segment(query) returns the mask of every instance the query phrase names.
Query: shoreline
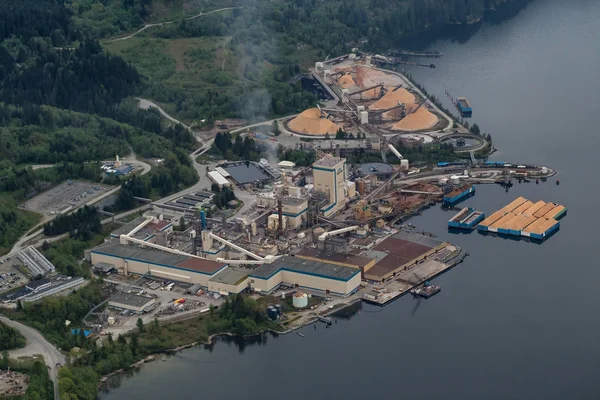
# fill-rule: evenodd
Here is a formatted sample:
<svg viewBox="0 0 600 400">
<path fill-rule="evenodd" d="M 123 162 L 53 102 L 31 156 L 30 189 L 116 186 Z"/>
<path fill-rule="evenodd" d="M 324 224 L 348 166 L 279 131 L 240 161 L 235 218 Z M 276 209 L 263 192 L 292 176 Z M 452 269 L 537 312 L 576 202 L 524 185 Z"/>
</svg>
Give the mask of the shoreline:
<svg viewBox="0 0 600 400">
<path fill-rule="evenodd" d="M 129 369 L 120 369 L 100 377 L 99 388 L 105 387 L 109 383 L 110 379 L 140 369 L 143 365 L 157 360 L 159 355 L 173 355 L 184 350 L 193 348 L 199 346 L 210 346 L 216 344 L 215 339 L 221 337 L 225 337 L 245 339 L 249 339 L 270 333 L 276 335 L 285 335 L 293 333 L 296 331 L 319 321 L 319 317 L 315 316 L 303 323 L 283 331 L 278 331 L 271 329 L 264 330 L 255 334 L 249 335 L 238 335 L 228 332 L 211 334 L 205 342 L 199 341 L 195 341 L 170 349 L 153 353 L 130 365 Z M 359 302 L 363 302 L 362 298 L 356 298 L 347 303 L 341 303 L 341 305 L 332 309 L 321 315 L 322 317 L 326 317 L 350 307 Z M 178 320 L 183 321 L 188 318 Z M 196 316 L 189 316 L 191 318 Z"/>
</svg>

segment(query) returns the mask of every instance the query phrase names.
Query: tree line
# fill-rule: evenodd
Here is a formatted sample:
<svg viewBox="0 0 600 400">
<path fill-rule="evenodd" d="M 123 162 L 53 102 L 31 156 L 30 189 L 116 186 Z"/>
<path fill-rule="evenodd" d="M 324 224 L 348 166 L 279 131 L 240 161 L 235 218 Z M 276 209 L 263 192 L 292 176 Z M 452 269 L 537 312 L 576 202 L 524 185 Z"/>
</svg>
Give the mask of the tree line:
<svg viewBox="0 0 600 400">
<path fill-rule="evenodd" d="M 19 331 L 11 327 L 0 322 L 0 351 L 7 350 L 24 347 L 26 343 L 25 338 L 21 335 Z"/>
<path fill-rule="evenodd" d="M 59 215 L 51 221 L 45 224 L 43 228 L 44 235 L 49 236 L 54 236 L 69 232 L 70 236 L 76 238 L 80 238 L 83 240 L 87 240 L 95 233 L 100 233 L 102 229 L 100 216 L 96 207 L 90 207 L 86 205 L 83 207 L 78 209 L 75 213 Z"/>
</svg>

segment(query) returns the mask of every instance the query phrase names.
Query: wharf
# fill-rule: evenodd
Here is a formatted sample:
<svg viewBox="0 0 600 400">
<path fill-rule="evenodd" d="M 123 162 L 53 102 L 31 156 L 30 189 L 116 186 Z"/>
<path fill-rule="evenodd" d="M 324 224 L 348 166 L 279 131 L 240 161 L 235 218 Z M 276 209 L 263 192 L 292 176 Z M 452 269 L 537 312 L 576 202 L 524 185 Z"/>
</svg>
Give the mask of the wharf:
<svg viewBox="0 0 600 400">
<path fill-rule="evenodd" d="M 391 280 L 375 287 L 362 296 L 362 300 L 368 303 L 383 306 L 402 296 L 407 293 L 412 289 L 442 274 L 464 260 L 467 255 L 460 247 L 450 245 L 446 249 L 452 251 L 448 260 L 440 261 L 431 259 L 416 265 L 405 271 L 400 272 Z"/>
</svg>

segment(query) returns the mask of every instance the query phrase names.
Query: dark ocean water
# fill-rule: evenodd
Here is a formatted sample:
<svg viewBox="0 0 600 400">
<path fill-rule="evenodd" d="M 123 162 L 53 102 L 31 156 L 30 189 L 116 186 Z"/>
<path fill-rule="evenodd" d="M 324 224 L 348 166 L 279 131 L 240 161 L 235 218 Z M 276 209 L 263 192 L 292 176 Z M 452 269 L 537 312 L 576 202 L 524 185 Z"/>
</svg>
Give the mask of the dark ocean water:
<svg viewBox="0 0 600 400">
<path fill-rule="evenodd" d="M 442 286 L 442 293 L 419 304 L 407 295 L 376 313 L 373 306 L 364 305 L 349 319 L 340 319 L 331 329 L 306 327 L 304 339 L 296 335 L 263 338 L 260 342 L 241 345 L 223 340 L 210 349 L 190 349 L 161 362 L 152 362 L 101 397 L 105 400 L 187 398 L 233 399 L 245 398 L 320 399 L 406 398 L 415 399 L 600 399 L 600 315 L 598 307 L 600 264 L 594 255 L 599 219 L 596 204 L 600 193 L 596 169 L 600 139 L 600 2 L 589 0 L 534 0 L 492 15 L 483 24 L 411 38 L 411 47 L 443 51 L 444 57 L 436 61 L 437 69 L 411 70 L 413 77 L 440 99 L 446 90 L 469 99 L 475 109 L 472 121 L 491 134 L 499 151 L 493 159 L 549 165 L 557 170 L 562 184 L 517 184 L 507 193 L 497 186 L 479 186 L 476 196 L 463 203 L 491 213 L 521 194 L 533 200 L 553 201 L 569 206 L 559 232 L 542 245 L 474 233 L 457 235 L 447 232 L 446 224 L 452 213 L 436 208 L 411 221 L 419 228 L 464 247 L 472 254 L 461 265 L 435 280 Z"/>
</svg>

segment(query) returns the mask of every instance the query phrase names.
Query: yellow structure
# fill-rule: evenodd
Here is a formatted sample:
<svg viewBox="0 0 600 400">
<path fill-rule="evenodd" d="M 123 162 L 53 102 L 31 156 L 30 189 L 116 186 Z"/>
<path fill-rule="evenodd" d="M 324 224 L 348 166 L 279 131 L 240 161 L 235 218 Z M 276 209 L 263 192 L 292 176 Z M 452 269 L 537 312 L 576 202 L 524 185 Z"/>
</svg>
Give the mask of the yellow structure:
<svg viewBox="0 0 600 400">
<path fill-rule="evenodd" d="M 348 199 L 348 187 L 346 183 L 347 178 L 346 167 L 346 159 L 328 156 L 326 156 L 313 164 L 314 190 L 326 193 L 329 203 L 320 210 L 323 214 L 326 217 L 334 214 L 344 207 Z"/>
<path fill-rule="evenodd" d="M 290 229 L 295 229 L 301 226 L 306 218 L 306 214 L 308 209 L 308 200 L 294 197 L 283 197 L 281 201 L 282 201 L 282 211 L 285 218 L 287 218 L 287 224 Z"/>
</svg>

